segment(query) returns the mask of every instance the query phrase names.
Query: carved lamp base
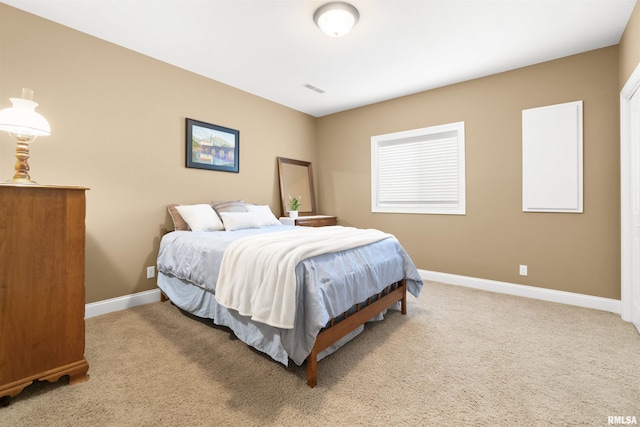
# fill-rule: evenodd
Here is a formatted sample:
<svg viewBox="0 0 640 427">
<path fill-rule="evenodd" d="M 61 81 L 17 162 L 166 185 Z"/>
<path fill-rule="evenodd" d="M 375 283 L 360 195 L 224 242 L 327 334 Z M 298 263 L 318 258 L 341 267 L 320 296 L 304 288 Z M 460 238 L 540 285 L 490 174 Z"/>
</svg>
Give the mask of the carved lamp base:
<svg viewBox="0 0 640 427">
<path fill-rule="evenodd" d="M 29 174 L 29 166 L 28 162 L 29 156 L 29 143 L 35 138 L 28 138 L 20 139 L 16 138 L 17 142 L 16 151 L 16 156 L 17 160 L 15 166 L 15 172 L 12 181 L 13 183 L 26 184 L 38 184 L 32 180 Z"/>
</svg>

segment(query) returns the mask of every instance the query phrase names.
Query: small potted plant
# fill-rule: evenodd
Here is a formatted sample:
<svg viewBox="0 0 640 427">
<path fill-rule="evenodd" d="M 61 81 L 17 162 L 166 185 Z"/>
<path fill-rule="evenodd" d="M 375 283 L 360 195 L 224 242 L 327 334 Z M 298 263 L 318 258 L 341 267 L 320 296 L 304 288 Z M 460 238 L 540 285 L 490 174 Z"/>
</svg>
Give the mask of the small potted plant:
<svg viewBox="0 0 640 427">
<path fill-rule="evenodd" d="M 298 216 L 298 210 L 301 205 L 300 201 L 301 197 L 301 196 L 294 197 L 290 196 L 289 197 L 289 207 L 290 205 L 289 216 L 291 218 L 297 218 Z"/>
</svg>

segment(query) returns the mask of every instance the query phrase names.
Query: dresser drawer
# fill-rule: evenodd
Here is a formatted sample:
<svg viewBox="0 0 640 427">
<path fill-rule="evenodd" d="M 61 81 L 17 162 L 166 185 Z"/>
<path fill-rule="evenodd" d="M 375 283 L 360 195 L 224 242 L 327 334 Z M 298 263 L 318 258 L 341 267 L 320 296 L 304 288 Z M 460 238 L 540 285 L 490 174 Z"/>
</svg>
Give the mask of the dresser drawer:
<svg viewBox="0 0 640 427">
<path fill-rule="evenodd" d="M 337 225 L 337 217 L 333 216 L 324 216 L 322 217 L 300 217 L 296 218 L 295 223 L 298 226 L 323 227 L 321 226 L 333 226 Z"/>
</svg>

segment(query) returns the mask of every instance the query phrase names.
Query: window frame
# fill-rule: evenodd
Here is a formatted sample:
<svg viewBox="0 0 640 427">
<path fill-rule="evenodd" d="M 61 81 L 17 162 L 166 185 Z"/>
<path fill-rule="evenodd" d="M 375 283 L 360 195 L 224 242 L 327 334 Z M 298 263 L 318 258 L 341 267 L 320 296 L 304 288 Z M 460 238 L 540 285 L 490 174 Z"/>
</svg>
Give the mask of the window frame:
<svg viewBox="0 0 640 427">
<path fill-rule="evenodd" d="M 428 214 L 466 215 L 465 131 L 464 121 L 452 123 L 374 136 L 371 137 L 371 212 L 376 213 L 403 213 Z M 436 203 L 438 202 L 419 201 L 399 203 L 392 203 L 380 201 L 379 192 L 379 172 L 380 148 L 392 144 L 400 145 L 406 143 L 441 141 L 447 138 L 451 138 L 451 134 L 455 134 L 456 154 L 455 159 L 457 166 L 457 199 L 454 203 L 450 202 Z"/>
</svg>

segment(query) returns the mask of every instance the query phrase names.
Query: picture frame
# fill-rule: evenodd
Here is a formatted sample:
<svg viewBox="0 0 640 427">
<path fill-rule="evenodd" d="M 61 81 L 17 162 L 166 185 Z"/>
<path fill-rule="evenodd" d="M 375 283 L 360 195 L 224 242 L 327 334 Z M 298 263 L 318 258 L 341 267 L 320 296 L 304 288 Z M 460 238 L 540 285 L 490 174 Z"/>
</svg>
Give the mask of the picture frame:
<svg viewBox="0 0 640 427">
<path fill-rule="evenodd" d="M 200 121 L 194 119 L 186 118 L 186 168 L 193 168 L 239 173 L 239 131 L 229 128 Z"/>
</svg>

